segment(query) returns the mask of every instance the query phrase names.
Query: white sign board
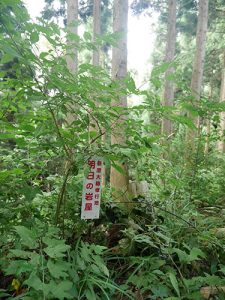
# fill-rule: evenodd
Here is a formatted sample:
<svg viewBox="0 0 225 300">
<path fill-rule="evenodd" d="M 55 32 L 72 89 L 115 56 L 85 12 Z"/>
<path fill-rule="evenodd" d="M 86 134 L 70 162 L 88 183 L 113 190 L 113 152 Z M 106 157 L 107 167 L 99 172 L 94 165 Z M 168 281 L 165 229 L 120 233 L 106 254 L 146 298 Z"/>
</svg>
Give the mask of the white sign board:
<svg viewBox="0 0 225 300">
<path fill-rule="evenodd" d="M 100 207 L 101 193 L 102 179 L 103 163 L 103 159 L 100 157 L 93 157 L 88 160 L 89 172 L 84 180 L 82 198 L 81 219 L 99 219 Z"/>
</svg>

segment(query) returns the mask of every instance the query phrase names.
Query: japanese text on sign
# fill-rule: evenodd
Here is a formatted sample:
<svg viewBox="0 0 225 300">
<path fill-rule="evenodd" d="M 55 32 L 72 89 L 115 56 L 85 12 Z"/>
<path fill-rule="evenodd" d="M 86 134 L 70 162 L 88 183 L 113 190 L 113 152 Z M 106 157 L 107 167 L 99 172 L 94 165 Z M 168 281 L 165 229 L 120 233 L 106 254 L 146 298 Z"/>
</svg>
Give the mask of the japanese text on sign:
<svg viewBox="0 0 225 300">
<path fill-rule="evenodd" d="M 100 157 L 93 157 L 88 160 L 89 171 L 87 175 L 84 180 L 82 199 L 81 218 L 82 219 L 98 219 L 99 217 L 100 209 L 101 189 L 102 181 L 103 159 Z"/>
</svg>

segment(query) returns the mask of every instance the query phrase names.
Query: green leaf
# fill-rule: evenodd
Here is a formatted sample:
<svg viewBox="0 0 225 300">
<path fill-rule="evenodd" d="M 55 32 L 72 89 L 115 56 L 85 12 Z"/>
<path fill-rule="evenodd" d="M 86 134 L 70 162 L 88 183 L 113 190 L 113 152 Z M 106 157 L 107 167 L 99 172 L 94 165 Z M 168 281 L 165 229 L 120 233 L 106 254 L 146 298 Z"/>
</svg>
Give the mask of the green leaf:
<svg viewBox="0 0 225 300">
<path fill-rule="evenodd" d="M 178 282 L 175 275 L 172 273 L 167 274 L 169 275 L 169 278 L 174 289 L 179 297 L 180 297 L 180 292 Z"/>
<path fill-rule="evenodd" d="M 1 58 L 1 64 L 4 64 L 9 62 L 13 60 L 14 57 L 8 53 L 5 53 Z"/>
<path fill-rule="evenodd" d="M 69 292 L 72 288 L 73 285 L 72 282 L 68 281 L 63 281 L 57 284 L 54 284 L 54 289 L 52 290 L 51 291 L 53 295 L 54 295 L 56 299 L 72 299 L 73 297 Z"/>
<path fill-rule="evenodd" d="M 169 290 L 167 286 L 159 284 L 159 285 L 151 287 L 151 290 L 154 295 L 154 296 L 159 297 L 162 299 L 165 299 L 163 298 L 168 297 L 169 293 Z"/>
<path fill-rule="evenodd" d="M 172 65 L 171 62 L 165 62 L 161 64 L 160 65 L 153 68 L 151 75 L 151 77 L 154 77 L 152 78 L 159 76 L 161 74 L 165 73 L 168 68 Z"/>
<path fill-rule="evenodd" d="M 44 251 L 49 257 L 54 258 L 61 258 L 65 256 L 65 252 L 70 249 L 70 246 L 64 244 L 60 244 L 55 246 L 54 245 L 52 246 L 48 246 L 48 247 L 44 249 Z"/>
<path fill-rule="evenodd" d="M 13 57 L 21 57 L 21 56 L 17 51 L 17 50 L 10 45 L 8 44 L 2 44 L 1 47 L 5 53 L 6 53 L 12 56 Z"/>
<path fill-rule="evenodd" d="M 23 273 L 30 272 L 34 270 L 34 268 L 28 261 L 22 260 L 13 260 L 15 261 L 11 261 L 9 265 L 5 270 L 6 275 L 11 275 L 13 274 L 18 276 L 19 275 Z"/>
<path fill-rule="evenodd" d="M 193 117 L 197 117 L 199 115 L 198 111 L 196 107 L 189 103 L 182 103 L 181 107 L 189 112 L 190 112 Z"/>
<path fill-rule="evenodd" d="M 24 259 L 32 257 L 33 254 L 37 254 L 29 251 L 25 251 L 18 249 L 11 249 L 10 252 L 10 257 L 15 257 L 24 258 Z"/>
<path fill-rule="evenodd" d="M 196 248 L 195 247 L 191 250 L 190 255 L 190 259 L 191 261 L 196 260 L 200 259 L 199 258 L 199 257 L 204 258 L 207 256 L 202 252 L 202 250 L 198 248 Z"/>
<path fill-rule="evenodd" d="M 94 264 L 93 265 L 92 263 L 91 268 L 93 272 L 94 273 L 98 275 L 102 274 L 101 273 L 101 272 L 98 266 Z"/>
<path fill-rule="evenodd" d="M 54 262 L 53 260 L 49 259 L 47 265 L 49 271 L 52 277 L 59 279 L 60 277 L 64 277 L 62 278 L 68 277 L 68 273 L 67 272 L 69 268 L 69 264 L 66 262 L 62 261 L 58 261 Z"/>
<path fill-rule="evenodd" d="M 126 171 L 125 173 L 124 168 L 112 161 L 111 164 L 112 162 L 112 167 L 118 171 L 118 172 L 122 174 L 126 174 Z"/>
<path fill-rule="evenodd" d="M 193 129 L 197 129 L 193 121 L 189 118 L 184 116 L 178 115 L 172 115 L 168 117 L 170 118 L 170 119 L 175 121 L 181 124 L 185 125 L 190 128 Z"/>
<path fill-rule="evenodd" d="M 161 88 L 162 84 L 162 83 L 159 79 L 155 78 L 153 78 L 152 77 L 151 82 L 156 88 Z"/>
<path fill-rule="evenodd" d="M 92 284 L 88 285 L 91 287 L 85 291 L 85 295 L 87 299 L 88 300 L 96 300 L 96 298 L 97 300 L 96 295 L 91 285 Z"/>
<path fill-rule="evenodd" d="M 0 289 L 0 297 L 5 297 L 10 296 L 10 293 L 9 295 L 5 289 Z"/>
<path fill-rule="evenodd" d="M 92 39 L 92 35 L 88 32 L 84 32 L 84 36 L 83 34 L 85 40 L 87 41 L 91 41 Z"/>
<path fill-rule="evenodd" d="M 9 133 L 0 133 L 0 140 L 8 139 L 12 139 L 15 138 L 15 134 Z"/>
<path fill-rule="evenodd" d="M 98 266 L 100 269 L 104 274 L 105 275 L 108 277 L 109 277 L 109 271 L 107 267 L 105 266 L 107 265 L 102 264 L 98 264 Z"/>
<path fill-rule="evenodd" d="M 185 252 L 184 251 L 177 248 L 173 248 L 172 251 L 173 249 L 173 253 L 177 253 L 178 257 L 179 257 L 179 261 L 182 263 L 189 263 L 189 255 Z"/>
<path fill-rule="evenodd" d="M 108 249 L 107 247 L 98 245 L 91 245 L 93 246 L 92 249 L 97 255 L 99 255 L 103 253 L 104 251 Z"/>
<path fill-rule="evenodd" d="M 125 79 L 126 84 L 127 88 L 130 93 L 135 93 L 136 91 L 136 87 L 134 79 L 131 77 L 129 77 Z"/>
<path fill-rule="evenodd" d="M 37 43 L 39 40 L 39 34 L 35 31 L 33 32 L 32 32 L 30 36 L 30 41 L 31 39 L 32 44 Z"/>
<path fill-rule="evenodd" d="M 28 279 L 24 281 L 24 284 L 29 285 L 27 286 L 31 287 L 37 291 L 41 291 L 42 289 L 42 282 L 38 276 L 34 273 L 32 273 Z"/>
<path fill-rule="evenodd" d="M 23 226 L 15 226 L 15 229 L 17 233 L 20 237 L 21 239 L 21 243 L 31 249 L 33 249 L 37 247 L 37 240 L 36 242 L 37 237 L 35 232 Z"/>
<path fill-rule="evenodd" d="M 220 270 L 225 276 L 225 266 L 224 265 L 220 265 Z"/>
</svg>

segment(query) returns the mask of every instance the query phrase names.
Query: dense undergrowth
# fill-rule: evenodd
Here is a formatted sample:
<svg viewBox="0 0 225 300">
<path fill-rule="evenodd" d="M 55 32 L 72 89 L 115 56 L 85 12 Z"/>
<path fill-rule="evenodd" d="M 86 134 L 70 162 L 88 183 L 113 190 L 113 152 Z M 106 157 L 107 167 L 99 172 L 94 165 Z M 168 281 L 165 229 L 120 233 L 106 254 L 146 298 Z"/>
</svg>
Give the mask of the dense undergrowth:
<svg viewBox="0 0 225 300">
<path fill-rule="evenodd" d="M 20 299 L 201 299 L 200 288 L 204 286 L 223 286 L 225 282 L 224 231 L 218 232 L 218 228 L 223 228 L 225 213 L 223 206 L 224 198 L 224 158 L 215 153 L 209 154 L 206 163 L 203 156 L 196 168 L 190 170 L 178 160 L 161 159 L 161 163 L 156 159 L 160 152 L 157 145 L 155 152 L 151 150 L 151 159 L 147 159 L 145 166 L 149 169 L 148 162 L 152 160 L 158 168 L 152 167 L 152 172 L 149 178 L 150 186 L 150 195 L 147 199 L 139 198 L 126 205 L 113 202 L 110 197 L 110 191 L 105 187 L 101 212 L 101 218 L 93 222 L 80 221 L 80 200 L 74 201 L 75 189 L 79 200 L 82 185 L 76 182 L 79 176 L 71 174 L 67 189 L 67 197 L 58 227 L 54 225 L 57 189 L 60 189 L 63 179 L 60 175 L 47 174 L 44 178 L 36 178 L 24 188 L 24 182 L 15 170 L 3 179 L 1 205 L 1 299 L 15 298 Z M 223 299 L 222 295 L 217 295 L 218 299 Z"/>
<path fill-rule="evenodd" d="M 151 79 L 152 91 L 140 91 L 135 86 L 133 79 L 129 75 L 122 85 L 111 79 L 106 70 L 87 64 L 81 64 L 77 76 L 73 75 L 68 71 L 63 53 L 67 52 L 59 28 L 53 24 L 32 24 L 17 0 L 11 3 L 11 18 L 8 18 L 9 9 L 5 0 L 0 3 L 2 21 L 1 28 L 1 69 L 0 138 L 0 269 L 0 299 L 86 299 L 91 300 L 140 299 L 202 299 L 200 292 L 201 287 L 208 286 L 219 287 L 214 299 L 224 299 L 224 295 L 220 293 L 220 287 L 225 285 L 225 235 L 223 230 L 225 218 L 224 195 L 225 156 L 214 151 L 218 134 L 215 129 L 210 138 L 210 148 L 207 153 L 203 151 L 205 143 L 204 122 L 209 114 L 217 116 L 224 106 L 210 103 L 205 99 L 196 107 L 192 106 L 190 92 L 187 88 L 183 90 L 184 97 L 172 108 L 161 107 L 158 95 L 153 92 L 159 84 L 159 77 L 166 69 L 165 64 L 156 70 Z M 129 164 L 133 181 L 146 180 L 149 185 L 149 192 L 147 196 L 128 200 L 124 203 L 113 200 L 108 185 L 103 190 L 100 219 L 93 221 L 80 220 L 80 208 L 82 184 L 88 157 L 98 154 L 104 157 L 106 168 L 111 163 L 121 172 L 118 162 L 123 161 Z M 124 145 L 110 145 L 108 139 L 102 140 L 102 136 L 118 129 L 117 122 L 121 115 L 126 119 L 125 133 L 127 139 Z M 195 142 L 194 151 L 187 153 L 188 146 L 185 140 L 186 130 L 197 130 L 191 118 L 186 117 L 187 113 L 201 116 L 203 125 Z M 111 101 L 125 95 L 129 97 L 134 94 L 142 98 L 143 104 L 126 109 L 111 105 Z M 174 135 L 166 138 L 160 134 L 159 121 L 165 115 L 174 121 Z M 94 48 L 90 35 L 86 34 L 83 39 L 79 39 L 79 50 Z M 36 49 L 40 34 L 46 37 L 50 46 L 48 51 L 41 52 Z M 99 43 L 115 43 L 115 36 L 107 35 Z M 90 119 L 95 121 L 96 130 L 88 132 Z M 141 119 L 144 113 L 150 116 L 151 124 Z M 76 116 L 72 122 L 65 122 L 69 113 Z M 76 44 L 78 37 L 72 36 Z"/>
</svg>

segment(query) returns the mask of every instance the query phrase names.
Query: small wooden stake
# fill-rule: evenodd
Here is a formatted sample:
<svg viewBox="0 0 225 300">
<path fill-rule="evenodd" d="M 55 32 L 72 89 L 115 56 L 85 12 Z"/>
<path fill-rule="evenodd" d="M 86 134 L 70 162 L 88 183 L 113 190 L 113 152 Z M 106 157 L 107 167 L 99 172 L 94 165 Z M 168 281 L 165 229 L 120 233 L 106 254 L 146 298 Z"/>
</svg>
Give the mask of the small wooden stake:
<svg viewBox="0 0 225 300">
<path fill-rule="evenodd" d="M 210 296 L 216 295 L 220 292 L 221 292 L 225 293 L 225 286 L 219 286 L 217 287 L 213 286 L 209 286 L 207 287 L 202 287 L 200 290 L 201 296 L 205 299 L 210 299 Z"/>
</svg>

